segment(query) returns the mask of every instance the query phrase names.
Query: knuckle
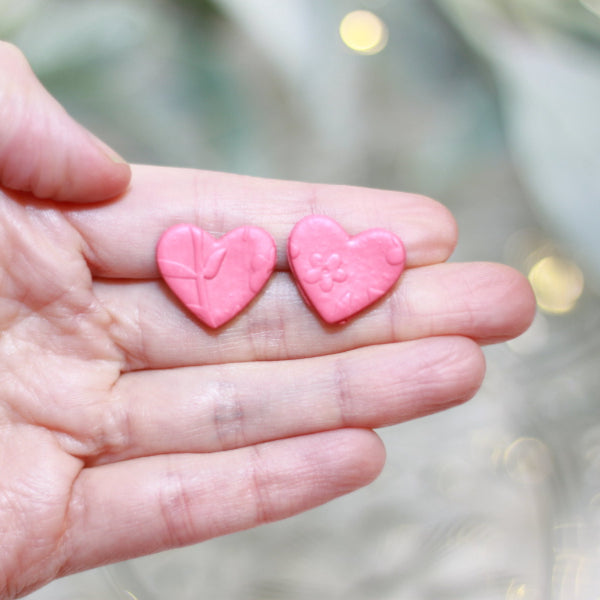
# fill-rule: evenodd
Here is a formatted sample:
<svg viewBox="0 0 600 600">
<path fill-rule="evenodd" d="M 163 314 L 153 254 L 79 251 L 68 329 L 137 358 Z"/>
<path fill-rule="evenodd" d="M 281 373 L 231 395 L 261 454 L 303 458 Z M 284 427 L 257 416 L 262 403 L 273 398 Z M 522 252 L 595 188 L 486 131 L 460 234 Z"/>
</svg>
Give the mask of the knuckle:
<svg viewBox="0 0 600 600">
<path fill-rule="evenodd" d="M 205 390 L 205 394 L 209 397 L 212 404 L 212 423 L 219 449 L 224 450 L 246 445 L 244 404 L 240 395 L 239 389 L 232 383 L 226 381 L 224 377 L 219 377 L 219 381 L 214 384 L 210 389 Z"/>
<path fill-rule="evenodd" d="M 178 547 L 184 545 L 194 538 L 194 529 L 193 507 L 194 503 L 182 474 L 176 469 L 167 464 L 158 493 L 158 510 L 163 526 L 165 542 L 168 547 Z"/>
<path fill-rule="evenodd" d="M 28 66 L 28 62 L 24 54 L 17 46 L 10 42 L 0 40 L 0 61 L 3 63 L 12 63 L 19 67 Z"/>
<path fill-rule="evenodd" d="M 340 427 L 346 427 L 350 426 L 353 413 L 354 394 L 352 388 L 350 373 L 345 359 L 340 357 L 334 361 L 332 370 L 333 374 L 334 398 L 338 412 L 338 419 Z"/>
<path fill-rule="evenodd" d="M 248 477 L 252 502 L 255 511 L 254 520 L 257 525 L 267 523 L 273 520 L 275 512 L 271 496 L 270 489 L 272 481 L 259 445 L 251 447 L 251 455 L 248 468 L 249 472 L 249 477 Z"/>
</svg>

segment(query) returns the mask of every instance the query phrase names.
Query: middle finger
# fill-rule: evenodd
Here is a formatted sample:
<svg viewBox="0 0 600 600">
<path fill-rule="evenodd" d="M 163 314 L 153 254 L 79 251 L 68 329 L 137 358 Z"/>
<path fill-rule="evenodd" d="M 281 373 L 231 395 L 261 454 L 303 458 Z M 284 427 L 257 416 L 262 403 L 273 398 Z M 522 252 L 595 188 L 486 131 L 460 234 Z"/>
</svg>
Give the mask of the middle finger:
<svg viewBox="0 0 600 600">
<path fill-rule="evenodd" d="M 498 264 L 480 263 L 455 264 L 451 263 L 406 270 L 391 294 L 344 325 L 327 326 L 307 307 L 288 273 L 276 273 L 258 298 L 238 317 L 217 331 L 206 329 L 182 306 L 164 285 L 156 281 L 123 283 L 119 282 L 95 282 L 95 294 L 112 316 L 112 339 L 123 350 L 125 371 L 261 360 L 277 360 L 308 357 L 343 351 L 362 346 L 410 340 L 429 336 L 458 335 L 469 337 L 480 343 L 496 342 L 511 338 L 526 328 L 531 318 L 531 292 L 525 278 L 514 270 Z"/>
</svg>

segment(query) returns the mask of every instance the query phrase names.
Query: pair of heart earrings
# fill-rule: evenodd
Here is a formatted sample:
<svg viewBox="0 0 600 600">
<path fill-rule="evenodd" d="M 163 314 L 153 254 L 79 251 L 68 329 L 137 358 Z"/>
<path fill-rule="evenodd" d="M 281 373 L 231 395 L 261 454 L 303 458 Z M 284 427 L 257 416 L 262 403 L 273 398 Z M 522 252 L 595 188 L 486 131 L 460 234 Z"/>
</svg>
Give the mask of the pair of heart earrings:
<svg viewBox="0 0 600 600">
<path fill-rule="evenodd" d="M 306 302 L 329 324 L 341 323 L 373 303 L 387 293 L 399 278 L 405 266 L 405 249 L 400 239 L 387 229 L 369 229 L 351 238 L 337 222 L 323 215 L 312 215 L 304 218 L 295 225 L 288 239 L 288 258 L 291 269 Z M 229 321 L 245 308 L 264 286 L 274 270 L 276 262 L 276 247 L 273 236 L 259 227 L 245 226 L 235 229 L 218 239 L 194 225 L 178 224 L 165 231 L 158 242 L 156 256 L 159 270 L 166 283 L 183 304 L 207 326 L 217 328 Z"/>
</svg>

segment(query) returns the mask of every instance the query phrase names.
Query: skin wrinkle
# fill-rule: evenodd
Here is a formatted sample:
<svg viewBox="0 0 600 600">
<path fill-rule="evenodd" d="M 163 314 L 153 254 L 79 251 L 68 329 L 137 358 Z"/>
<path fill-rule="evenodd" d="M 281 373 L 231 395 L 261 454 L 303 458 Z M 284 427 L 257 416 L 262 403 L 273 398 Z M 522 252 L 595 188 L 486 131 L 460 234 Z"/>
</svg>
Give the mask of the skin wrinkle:
<svg viewBox="0 0 600 600">
<path fill-rule="evenodd" d="M 421 238 L 413 248 L 407 248 L 407 269 L 428 266 L 442 263 L 448 260 L 454 251 L 458 240 L 458 226 L 451 212 L 442 204 L 419 194 L 407 194 L 415 203 L 414 207 L 408 215 L 414 226 L 420 225 Z M 417 265 L 411 264 L 411 254 L 418 254 L 421 250 L 426 248 L 435 249 L 435 253 L 430 253 L 428 260 L 423 260 Z M 432 202 L 438 215 L 433 220 L 430 209 L 424 211 L 424 206 L 430 206 Z M 396 232 L 402 237 L 400 233 Z"/>
<path fill-rule="evenodd" d="M 14 183 L 11 187 L 27 192 L 31 192 L 38 198 L 58 198 L 61 190 L 61 169 L 56 169 L 64 157 L 57 152 L 51 153 L 41 157 L 42 147 L 38 140 L 54 139 L 56 128 L 53 117 L 46 112 L 40 112 L 35 105 L 29 106 L 31 99 L 28 97 L 28 104 L 24 113 L 24 122 L 23 131 L 28 133 L 19 137 L 28 141 L 26 152 L 13 156 L 13 168 L 16 175 Z M 44 168 L 38 168 L 44 161 Z M 18 142 L 23 145 L 23 141 Z"/>
<path fill-rule="evenodd" d="M 447 351 L 441 356 L 436 356 L 432 358 L 427 353 L 422 353 L 418 355 L 418 361 L 414 361 L 412 365 L 412 375 L 411 380 L 415 389 L 419 391 L 420 400 L 419 403 L 421 410 L 417 411 L 420 415 L 423 408 L 429 405 L 431 399 L 435 394 L 435 390 L 431 389 L 430 381 L 435 381 L 439 373 L 439 366 L 443 361 L 447 359 Z M 412 407 L 409 407 L 407 412 L 410 414 Z M 427 390 L 428 394 L 424 394 L 425 390 Z M 423 381 L 427 385 L 422 385 Z"/>
<path fill-rule="evenodd" d="M 2 392 L 0 396 L 1 400 L 0 413 L 0 439 L 3 434 L 16 424 L 23 421 L 20 414 L 13 405 L 13 403 L 5 402 L 6 395 L 5 388 L 5 374 L 0 370 L 0 388 Z"/>
<path fill-rule="evenodd" d="M 19 367 L 5 360 L 0 371 L 2 374 L 2 396 L 3 412 L 10 414 L 9 421 L 10 425 L 26 424 L 30 422 L 32 416 L 21 401 L 23 397 L 27 397 L 30 391 L 19 374 Z M 17 355 L 17 351 L 13 351 L 11 357 Z M 3 356 L 7 356 L 5 352 Z"/>
<path fill-rule="evenodd" d="M 105 337 L 103 331 L 110 321 L 107 317 L 106 311 L 99 307 L 94 297 L 89 294 L 89 303 L 71 307 L 63 315 L 63 310 L 60 306 L 61 299 L 51 301 L 50 305 L 37 310 L 38 314 L 31 313 L 20 322 L 18 327 L 15 323 L 11 328 L 15 335 L 19 334 L 24 343 L 31 341 L 29 330 L 43 331 L 46 335 L 40 340 L 34 340 L 31 345 L 46 352 L 70 358 L 76 355 L 79 360 L 89 358 L 97 361 L 120 362 L 120 356 L 115 351 L 114 344 Z M 69 291 L 65 291 L 63 296 L 70 297 Z"/>
<path fill-rule="evenodd" d="M 69 561 L 73 554 L 73 533 L 76 529 L 77 521 L 84 521 L 82 517 L 76 515 L 85 515 L 88 511 L 84 495 L 79 494 L 78 491 L 81 485 L 81 475 L 85 466 L 82 460 L 80 471 L 71 481 L 64 506 L 64 512 L 62 532 L 59 538 L 57 539 L 55 555 L 58 559 L 57 565 L 53 579 L 66 576 L 72 573 L 72 569 L 68 568 Z"/>
<path fill-rule="evenodd" d="M 272 293 L 271 288 L 274 282 L 272 277 L 248 308 L 248 329 L 252 346 L 252 352 L 250 360 L 278 360 L 287 355 L 288 344 L 286 338 L 286 324 L 284 314 L 281 308 L 284 302 L 282 297 L 274 310 L 267 314 L 251 310 L 267 295 Z"/>
<path fill-rule="evenodd" d="M 80 254 L 94 278 L 100 280 L 108 274 L 102 271 L 101 266 L 103 262 L 97 250 L 91 241 L 84 234 L 81 229 L 81 225 L 77 218 L 77 211 L 62 210 L 61 213 L 62 217 L 77 234 L 80 241 Z M 86 210 L 84 208 L 80 210 Z"/>
<path fill-rule="evenodd" d="M 69 261 L 64 268 L 65 273 L 71 271 L 69 285 L 58 285 L 48 275 L 48 264 L 57 258 L 46 254 L 48 247 L 39 248 L 35 243 L 27 244 L 28 251 L 21 250 L 15 253 L 8 270 L 8 277 L 14 284 L 13 297 L 20 289 L 20 294 L 16 299 L 29 308 L 30 312 L 45 312 L 52 306 L 61 303 L 67 298 L 76 300 L 77 304 L 67 303 L 69 312 L 74 309 L 82 313 L 87 311 L 95 303 L 91 301 L 91 282 L 88 271 L 84 267 L 85 262 L 68 257 Z M 12 248 L 22 248 L 32 236 L 32 231 L 40 227 L 48 231 L 45 215 L 37 210 L 33 213 L 33 207 L 27 205 L 18 208 L 20 215 L 10 215 L 4 224 L 4 236 L 9 238 L 4 244 Z M 68 230 L 63 230 L 55 240 L 56 244 L 64 244 L 69 247 L 76 244 L 77 237 L 73 238 Z M 74 279 L 79 287 L 83 278 L 90 281 L 90 287 L 81 292 L 80 298 L 73 298 Z M 22 207 L 28 218 L 27 227 L 22 226 L 14 227 L 15 219 L 23 214 Z M 38 284 L 34 289 L 28 284 L 33 275 L 46 284 Z"/>
<path fill-rule="evenodd" d="M 475 368 L 467 361 L 467 367 L 464 368 L 464 372 L 468 373 L 475 372 L 479 376 L 470 378 L 471 384 L 463 393 L 457 402 L 460 403 L 469 400 L 477 393 L 483 382 L 486 372 L 486 361 L 483 351 L 480 346 L 468 338 L 460 338 L 464 341 L 466 340 L 470 346 L 472 351 L 470 362 L 475 362 L 478 364 Z M 469 380 L 469 378 L 464 376 L 464 373 L 458 380 L 462 383 L 465 379 Z M 466 353 L 461 355 L 463 359 L 467 357 Z"/>
<path fill-rule="evenodd" d="M 271 339 L 271 345 L 276 347 L 279 351 L 276 357 L 278 361 L 290 354 L 288 341 L 286 335 L 285 320 L 282 312 L 279 310 L 278 316 L 277 327 Z"/>
<path fill-rule="evenodd" d="M 113 405 L 108 393 L 99 393 L 98 398 L 91 403 L 68 402 L 67 398 L 71 391 L 65 388 L 65 402 L 62 410 L 71 411 L 73 415 L 84 414 L 94 425 L 85 437 L 77 434 L 81 420 L 76 417 L 72 418 L 68 415 L 64 418 L 60 418 L 60 413 L 56 411 L 47 412 L 45 408 L 48 400 L 44 385 L 38 391 L 23 383 L 21 394 L 14 400 L 13 413 L 19 415 L 22 423 L 29 423 L 38 428 L 42 432 L 51 432 L 57 444 L 68 455 L 84 460 L 91 456 L 101 455 L 105 450 L 106 443 L 104 439 L 108 413 Z M 20 381 L 24 379 L 23 375 L 17 373 L 14 379 Z M 31 407 L 28 412 L 22 412 L 25 406 Z M 96 418 L 99 413 L 102 418 Z M 110 436 L 115 437 L 114 431 Z"/>
<path fill-rule="evenodd" d="M 60 173 L 59 177 L 54 175 L 56 183 L 54 192 L 51 192 L 48 197 L 58 199 L 72 195 L 75 188 L 75 180 L 74 176 L 77 171 L 77 165 L 73 162 L 78 160 L 80 152 L 83 150 L 80 143 L 76 151 L 66 152 L 61 156 L 56 151 L 52 156 L 54 163 L 54 173 Z M 70 144 L 70 131 L 61 125 L 68 116 L 61 106 L 61 113 L 52 112 L 46 113 L 49 121 L 48 131 L 52 131 L 55 140 L 60 140 L 59 144 L 61 148 L 69 148 Z"/>
<path fill-rule="evenodd" d="M 87 524 L 90 520 L 89 516 L 90 512 L 90 507 L 86 499 L 91 496 L 84 491 L 88 484 L 87 471 L 82 464 L 82 470 L 72 479 L 69 489 L 67 500 L 65 504 L 65 513 L 64 522 L 67 527 L 60 541 L 62 547 L 61 560 L 57 568 L 56 577 L 64 577 L 72 574 L 76 571 L 72 567 L 72 561 L 77 552 L 77 546 L 76 531 L 81 528 L 85 530 L 89 529 Z"/>
<path fill-rule="evenodd" d="M 260 360 L 265 354 L 265 350 L 266 344 L 263 336 L 263 332 L 268 329 L 264 327 L 264 319 L 257 319 L 255 312 L 251 310 L 252 306 L 246 307 L 245 318 L 245 331 L 244 338 L 248 346 L 245 361 L 249 361 Z M 236 320 L 240 319 L 239 315 Z"/>
<path fill-rule="evenodd" d="M 78 348 L 68 345 L 70 340 L 80 341 L 89 345 L 89 340 L 96 338 L 95 332 L 106 327 L 107 314 L 99 305 L 90 291 L 83 290 L 79 295 L 73 295 L 73 286 L 43 286 L 39 289 L 33 289 L 18 282 L 23 272 L 27 272 L 29 268 L 18 266 L 18 260 L 10 263 L 13 271 L 17 268 L 17 273 L 6 274 L 10 281 L 17 281 L 16 288 L 25 290 L 19 300 L 21 306 L 28 305 L 26 315 L 21 312 L 19 322 L 5 323 L 6 328 L 3 334 L 3 341 L 5 345 L 9 335 L 13 336 L 14 353 L 24 354 L 23 343 L 28 343 L 38 356 L 40 350 L 69 358 L 73 352 L 79 352 Z M 51 416 L 49 421 L 44 412 L 45 400 L 41 395 L 46 391 L 35 392 L 29 384 L 24 384 L 15 405 L 37 407 L 28 415 L 21 414 L 22 419 L 43 426 L 54 433 L 59 444 L 68 452 L 86 452 L 85 446 L 89 446 L 77 436 L 73 437 L 73 423 L 64 427 L 60 426 L 62 422 Z M 30 235 L 29 231 L 31 227 L 41 227 L 45 230 L 49 230 L 45 211 L 33 213 L 33 206 L 27 204 L 22 207 L 29 218 L 29 227 L 18 228 L 19 244 Z M 93 358 L 99 357 L 98 350 L 112 364 L 115 359 L 113 343 L 105 347 L 99 345 L 101 337 L 93 345 Z M 19 253 L 19 260 L 25 260 L 30 266 L 39 263 L 40 249 L 32 255 L 28 253 Z M 77 235 L 73 239 L 68 230 L 63 230 L 60 239 L 68 239 L 69 246 L 81 238 Z M 24 379 L 17 371 L 8 376 L 14 381 Z M 55 339 L 62 339 L 61 346 L 48 345 L 46 342 Z M 21 400 L 33 392 L 38 394 L 25 403 Z M 5 225 L 5 231 L 12 232 L 15 236 L 15 227 Z M 40 324 L 48 330 L 47 335 L 40 335 Z M 80 267 L 76 265 L 72 275 L 75 276 Z M 22 341 L 14 342 L 14 335 L 18 335 Z M 37 331 L 37 336 L 31 337 L 30 331 Z M 48 291 L 54 287 L 54 293 L 49 296 Z M 46 348 L 39 347 L 42 342 L 46 343 Z M 48 276 L 42 274 L 42 281 Z M 14 223 L 12 215 L 8 218 Z M 36 315 L 42 315 L 42 320 Z M 30 366 L 31 360 L 25 366 Z M 58 306 L 60 310 L 54 310 Z"/>
<path fill-rule="evenodd" d="M 324 214 L 319 201 L 319 186 L 311 183 L 306 191 L 305 202 L 307 206 L 307 214 L 315 215 L 320 214 Z M 287 268 L 289 268 L 289 265 L 287 265 L 287 258 L 286 263 Z"/>
<path fill-rule="evenodd" d="M 0 184 L 5 186 L 11 188 L 12 179 L 14 178 L 12 163 L 12 158 L 10 155 L 11 140 L 17 135 L 13 132 L 5 130 L 0 138 L 0 166 Z M 6 115 L 0 112 L 0 118 L 4 128 L 12 125 L 13 129 L 16 129 L 18 122 L 18 116 L 15 116 L 12 108 L 7 108 L 0 107 L 0 110 L 3 110 L 11 116 L 7 119 Z"/>
<path fill-rule="evenodd" d="M 2 127 L 2 136 L 0 136 L 0 182 L 7 187 L 13 187 L 11 184 L 15 177 L 15 162 L 14 157 L 11 152 L 11 148 L 15 146 L 14 139 L 21 139 L 22 126 L 26 104 L 23 100 L 25 96 L 15 91 L 15 87 L 10 78 L 6 79 L 0 86 L 5 89 L 4 94 L 8 98 L 0 107 L 0 112 Z"/>
<path fill-rule="evenodd" d="M 55 198 L 59 198 L 66 195 L 71 195 L 76 186 L 73 174 L 77 172 L 76 164 L 74 164 L 74 155 L 68 152 L 62 162 L 62 168 L 57 170 L 61 174 L 60 179 L 60 183 L 57 182 L 57 186 L 58 190 L 56 194 L 52 194 L 48 197 Z M 58 132 L 63 132 L 63 142 L 67 148 L 70 142 L 64 134 L 64 128 L 59 126 Z M 57 158 L 55 154 L 55 160 Z"/>
<path fill-rule="evenodd" d="M 98 432 L 93 437 L 91 447 L 80 457 L 85 459 L 86 467 L 97 466 L 108 462 L 112 462 L 117 458 L 124 455 L 128 449 L 134 447 L 135 434 L 134 415 L 143 415 L 143 411 L 137 410 L 135 406 L 145 401 L 138 396 L 124 396 L 120 394 L 118 385 L 119 377 L 117 377 L 106 397 L 105 408 L 102 412 L 102 418 L 99 422 Z"/>
<path fill-rule="evenodd" d="M 1 297 L 0 304 L 0 339 L 2 339 L 10 332 L 10 328 L 18 325 L 30 316 L 29 311 L 25 310 L 22 303 L 18 299 L 10 300 Z M 5 288 L 3 284 L 0 288 L 1 289 Z M 11 307 L 7 308 L 7 303 Z M 1 291 L 0 295 L 4 295 Z"/>
<path fill-rule="evenodd" d="M 148 331 L 142 325 L 142 317 L 143 311 L 138 303 L 136 304 L 134 312 L 134 330 L 139 332 L 139 340 L 137 346 L 138 350 L 137 359 L 139 366 L 143 369 L 148 364 L 149 348 Z M 117 325 L 117 320 L 114 316 L 114 324 Z"/>
<path fill-rule="evenodd" d="M 206 230 L 214 237 L 219 238 L 226 234 L 233 227 L 229 227 L 226 221 L 227 217 L 221 206 L 220 195 L 214 190 L 210 189 L 210 182 L 209 178 L 203 177 L 203 171 L 194 171 L 190 180 L 191 190 L 191 196 L 194 200 L 193 205 L 193 223 L 197 226 Z"/>
<path fill-rule="evenodd" d="M 64 505 L 61 531 L 56 540 L 52 554 L 56 566 L 53 572 L 44 583 L 48 583 L 53 580 L 66 574 L 64 568 L 70 556 L 71 538 L 73 529 L 72 514 L 72 508 L 74 504 L 74 491 L 84 466 L 83 461 L 80 461 L 80 471 L 72 478 Z"/>
<path fill-rule="evenodd" d="M 427 396 L 421 392 L 422 397 L 421 406 L 427 409 L 420 412 L 423 416 L 438 411 L 441 403 L 435 398 L 442 396 L 444 409 L 460 404 L 470 398 L 480 386 L 485 371 L 483 355 L 479 347 L 468 338 L 456 337 L 452 343 L 445 344 L 445 353 L 432 360 L 423 355 L 421 363 L 418 369 L 419 379 L 428 383 L 428 385 L 419 387 L 428 391 Z M 442 390 L 458 388 L 459 393 L 452 396 L 440 393 L 439 387 L 429 383 L 444 381 Z M 478 377 L 472 378 L 465 377 L 464 373 L 479 373 Z M 448 371 L 456 375 L 451 379 L 447 376 Z M 464 380 L 471 381 L 470 385 L 464 387 Z M 455 384 L 451 385 L 453 379 Z"/>
<path fill-rule="evenodd" d="M 189 543 L 189 539 L 194 539 L 196 529 L 194 516 L 194 505 L 198 502 L 197 498 L 192 498 L 189 493 L 188 486 L 182 478 L 181 472 L 172 466 L 172 457 L 164 456 L 165 466 L 161 479 L 161 485 L 155 488 L 158 496 L 158 511 L 164 525 L 163 531 L 166 535 L 166 547 L 180 547 Z"/>
<path fill-rule="evenodd" d="M 465 279 L 463 285 L 467 288 L 459 303 L 457 303 L 455 298 L 452 304 L 453 310 L 451 311 L 453 315 L 461 317 L 460 322 L 467 324 L 478 322 L 478 314 L 482 312 L 480 306 L 472 307 L 471 304 L 472 298 L 481 298 L 480 290 L 487 288 L 488 282 L 475 281 L 471 279 Z M 445 289 L 445 297 L 449 298 L 453 298 L 451 285 L 447 285 Z"/>
<path fill-rule="evenodd" d="M 384 300 L 389 317 L 389 328 L 392 340 L 402 340 L 402 335 L 401 318 L 403 306 L 407 306 L 407 300 L 405 286 L 402 285 L 406 272 L 403 272 L 399 280 Z"/>
<path fill-rule="evenodd" d="M 135 439 L 139 439 L 138 429 L 135 422 L 135 417 L 144 415 L 143 405 L 145 398 L 135 393 L 135 389 L 129 386 L 119 373 L 115 378 L 105 395 L 97 404 L 101 418 L 96 419 L 97 425 L 87 444 L 82 442 L 79 452 L 66 448 L 69 453 L 85 461 L 86 468 L 98 466 L 119 461 L 131 449 L 136 447 Z M 141 447 L 135 456 L 144 456 Z"/>
<path fill-rule="evenodd" d="M 453 331 L 460 330 L 465 322 L 469 328 L 471 323 L 465 321 L 464 315 L 470 313 L 469 309 L 462 309 L 472 298 L 471 294 L 465 294 L 466 301 L 460 300 L 461 307 L 455 308 L 456 294 L 451 291 L 456 284 L 455 280 L 435 277 L 435 266 L 419 269 L 420 273 L 427 276 L 419 278 L 419 288 L 415 284 L 417 274 L 415 269 L 406 270 L 403 275 L 403 284 L 400 288 L 402 295 L 402 302 L 398 311 L 399 324 L 395 329 L 401 332 L 399 339 L 413 339 L 417 337 L 428 337 L 436 334 L 435 325 L 438 315 L 430 310 L 433 294 L 438 298 L 443 297 L 445 302 L 434 301 L 440 306 L 444 306 L 445 318 L 453 323 Z M 416 316 L 419 320 L 419 331 L 413 331 L 411 325 Z M 422 291 L 427 287 L 433 288 L 425 298 Z M 462 278 L 461 283 L 465 282 L 470 288 L 471 285 L 467 278 Z M 432 287 L 427 285 L 432 278 L 434 282 Z M 424 315 L 428 315 L 427 321 L 422 320 Z M 457 322 L 456 317 L 461 317 Z M 433 273 L 430 269 L 434 269 Z"/>
<path fill-rule="evenodd" d="M 63 493 L 59 498 L 49 497 L 41 492 L 45 491 L 46 478 L 31 478 L 27 471 L 19 471 L 16 477 L 11 478 L 12 483 L 18 482 L 18 489 L 14 492 L 19 499 L 19 504 L 23 504 L 24 500 L 41 508 L 35 513 L 42 518 L 32 522 L 29 514 L 23 514 L 22 525 L 17 528 L 21 536 L 28 540 L 26 532 L 30 530 L 30 542 L 19 552 L 13 556 L 22 571 L 28 568 L 36 573 L 30 578 L 33 583 L 30 587 L 20 587 L 18 580 L 13 583 L 7 582 L 14 595 L 20 596 L 55 578 L 59 569 L 59 565 L 66 553 L 62 543 L 67 525 L 66 514 L 67 505 L 62 505 Z M 79 461 L 68 456 L 69 466 L 57 454 L 49 453 L 50 464 L 46 465 L 51 472 L 53 466 L 61 467 L 60 471 L 72 471 L 73 467 L 80 465 Z M 27 438 L 41 440 L 48 437 L 47 432 L 39 431 L 37 427 L 25 423 L 21 429 L 28 432 Z M 52 529 L 52 535 L 39 536 L 37 532 L 41 524 L 47 521 Z M 52 557 L 42 572 L 37 568 L 37 559 L 39 555 Z M 53 505 L 63 506 L 62 513 L 55 514 Z M 22 560 L 19 555 L 21 551 L 29 555 L 28 560 Z M 31 513 L 31 505 L 26 511 Z M 2 543 L 7 543 L 6 537 Z M 2 513 L 7 510 L 4 506 Z M 22 579 L 27 580 L 27 576 Z"/>
<path fill-rule="evenodd" d="M 228 378 L 224 376 L 225 366 L 219 366 L 213 387 L 208 389 L 203 389 L 200 397 L 203 404 L 209 402 L 211 406 L 212 424 L 218 444 L 216 451 L 223 451 L 232 448 L 245 446 L 248 442 L 245 433 L 245 424 L 246 416 L 244 407 L 238 387 L 231 382 L 225 383 Z"/>
<path fill-rule="evenodd" d="M 488 313 L 486 300 L 486 290 L 493 288 L 500 296 L 497 301 L 499 306 L 515 303 L 510 298 L 517 295 L 516 289 L 522 289 L 522 283 L 515 279 L 508 267 L 495 268 L 493 275 L 481 268 L 470 278 L 464 278 L 462 284 L 466 289 L 464 293 L 458 296 L 452 292 L 451 279 L 445 282 L 445 297 L 452 301 L 447 301 L 447 310 L 457 323 L 457 330 L 470 328 L 477 330 L 489 330 L 488 334 L 479 338 L 478 343 L 483 344 L 494 343 L 498 339 L 492 331 L 496 328 L 502 332 L 502 338 L 506 337 L 507 325 L 504 318 L 496 319 L 496 315 Z M 530 307 L 534 307 L 533 302 L 529 302 Z M 484 267 L 483 262 L 479 267 Z M 479 302 L 475 303 L 476 298 Z"/>
<path fill-rule="evenodd" d="M 107 334 L 114 347 L 118 352 L 120 357 L 120 372 L 124 373 L 144 369 L 149 359 L 149 353 L 147 340 L 150 333 L 147 328 L 142 326 L 144 310 L 140 307 L 140 302 L 146 302 L 144 296 L 140 296 L 134 305 L 134 309 L 128 313 L 125 319 L 118 316 L 116 311 L 109 301 L 98 299 L 98 304 L 102 306 L 108 317 L 106 328 Z M 96 280 L 95 284 L 104 285 L 109 285 L 113 282 Z M 124 341 L 136 339 L 135 343 Z M 93 297 L 97 297 L 97 287 Z M 125 281 L 121 285 L 128 285 Z"/>
<path fill-rule="evenodd" d="M 15 302 L 21 306 L 19 320 L 25 319 L 23 303 L 23 297 L 27 294 L 27 289 L 24 291 L 19 290 L 19 296 L 16 297 L 15 282 L 15 266 L 18 260 L 22 259 L 22 254 L 17 251 L 19 247 L 19 240 L 23 227 L 13 227 L 14 220 L 11 215 L 2 215 L 2 228 L 3 232 L 2 241 L 0 241 L 2 254 L 7 257 L 7 265 L 2 274 L 2 297 L 13 298 Z M 6 332 L 15 322 L 6 322 L 6 316 L 3 315 L 2 329 Z"/>
<path fill-rule="evenodd" d="M 270 487 L 269 477 L 264 467 L 265 462 L 263 458 L 261 445 L 249 446 L 250 457 L 247 468 L 249 486 L 249 490 L 254 508 L 254 517 L 253 521 L 259 525 L 265 524 L 271 522 L 275 518 L 276 512 L 273 508 L 273 504 L 270 499 L 269 487 Z"/>
<path fill-rule="evenodd" d="M 31 192 L 39 198 L 49 197 L 41 187 L 41 179 L 44 175 L 47 168 L 51 173 L 55 169 L 54 160 L 56 154 L 52 154 L 46 159 L 49 165 L 43 169 L 35 168 L 40 161 L 40 145 L 35 143 L 38 136 L 43 140 L 43 136 L 40 132 L 46 132 L 51 136 L 51 130 L 47 129 L 47 121 L 48 117 L 46 113 L 38 114 L 38 111 L 33 111 L 29 108 L 26 112 L 26 123 L 24 128 L 29 134 L 28 136 L 29 146 L 27 154 L 28 162 L 23 161 L 21 165 L 26 165 L 27 171 L 22 172 L 23 175 L 16 185 L 20 191 Z M 49 189 L 48 193 L 53 193 Z"/>
<path fill-rule="evenodd" d="M 353 414 L 353 394 L 352 387 L 350 383 L 350 376 L 347 370 L 347 362 L 344 356 L 342 355 L 335 358 L 331 369 L 331 381 L 334 392 L 334 399 L 338 413 L 338 423 L 335 425 L 344 428 L 352 425 L 347 416 Z"/>
<path fill-rule="evenodd" d="M 123 353 L 124 359 L 121 372 L 128 372 L 143 369 L 148 362 L 149 353 L 147 340 L 149 336 L 147 328 L 142 326 L 144 311 L 138 302 L 135 303 L 133 312 L 127 324 L 127 332 L 121 332 L 124 328 L 122 319 L 119 318 L 115 312 L 109 310 L 112 318 L 111 324 L 108 331 L 113 343 L 117 344 Z M 120 341 L 131 337 L 132 332 L 137 340 L 135 344 L 130 343 L 126 346 Z M 140 302 L 146 302 L 145 298 L 142 295 Z M 131 350 L 135 347 L 135 352 Z"/>
<path fill-rule="evenodd" d="M 527 292 L 524 296 L 521 283 L 513 277 L 509 278 L 509 268 L 505 266 L 504 273 L 504 283 L 500 288 L 503 293 L 499 304 L 504 305 L 512 305 L 516 314 L 521 314 L 529 323 L 533 320 L 536 310 L 535 296 L 531 287 L 527 287 Z M 502 320 L 493 315 L 495 324 L 496 334 L 491 333 L 487 335 L 480 340 L 480 344 L 492 344 L 505 340 L 507 334 L 512 337 L 520 333 L 519 325 L 508 327 L 506 323 Z M 487 307 L 483 306 L 482 314 L 476 321 L 475 326 L 489 325 L 489 320 L 485 321 L 481 318 Z M 515 306 L 515 298 L 522 298 L 519 306 Z M 481 285 L 484 290 L 489 283 L 485 280 Z"/>
<path fill-rule="evenodd" d="M 45 408 L 47 401 L 45 395 L 47 386 L 42 385 L 39 390 L 33 389 L 27 377 L 29 372 L 30 366 L 13 370 L 11 375 L 6 376 L 13 386 L 20 382 L 19 390 L 15 390 L 12 401 L 4 392 L 3 403 L 11 408 L 11 423 L 33 423 L 42 430 L 52 432 L 59 446 L 69 454 L 73 456 L 84 457 L 88 455 L 101 452 L 103 443 L 97 441 L 97 435 L 92 436 L 91 440 L 83 439 L 76 434 L 79 420 L 61 419 L 53 412 L 46 414 Z M 98 400 L 91 405 L 83 407 L 87 411 L 96 404 L 109 405 L 109 394 L 100 394 Z M 103 409 L 100 411 L 103 417 L 94 421 L 97 429 L 105 423 L 105 415 L 107 411 Z M 68 408 L 79 410 L 80 406 L 76 404 L 64 404 Z M 27 413 L 23 412 L 23 407 L 32 407 Z M 3 386 L 6 391 L 7 380 Z"/>
</svg>

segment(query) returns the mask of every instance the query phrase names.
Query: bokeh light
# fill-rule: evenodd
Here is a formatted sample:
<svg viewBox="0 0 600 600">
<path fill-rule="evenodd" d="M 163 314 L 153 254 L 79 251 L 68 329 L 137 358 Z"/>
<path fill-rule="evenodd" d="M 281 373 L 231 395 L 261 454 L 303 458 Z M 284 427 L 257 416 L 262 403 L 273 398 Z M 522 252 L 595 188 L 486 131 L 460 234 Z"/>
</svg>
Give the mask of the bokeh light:
<svg viewBox="0 0 600 600">
<path fill-rule="evenodd" d="M 378 16 L 371 12 L 366 10 L 358 10 L 348 13 L 342 20 L 339 29 L 340 36 L 347 47 L 360 54 L 371 55 L 378 53 L 386 46 L 388 38 L 388 30 L 386 25 Z"/>
<path fill-rule="evenodd" d="M 512 581 L 506 593 L 505 600 L 537 600 L 541 598 L 539 591 L 530 585 Z"/>
<path fill-rule="evenodd" d="M 514 441 L 506 450 L 504 456 L 504 465 L 507 473 L 515 482 L 526 484 L 538 484 L 544 481 L 549 476 L 553 469 L 552 461 L 550 451 L 546 445 L 540 440 L 536 438 L 531 438 L 523 437 Z"/>
<path fill-rule="evenodd" d="M 546 312 L 554 314 L 563 314 L 571 311 L 575 306 L 583 291 L 584 285 L 584 277 L 580 268 L 572 261 L 554 256 L 546 256 L 537 262 L 531 269 L 529 273 L 529 280 L 534 290 L 539 308 Z"/>
</svg>

